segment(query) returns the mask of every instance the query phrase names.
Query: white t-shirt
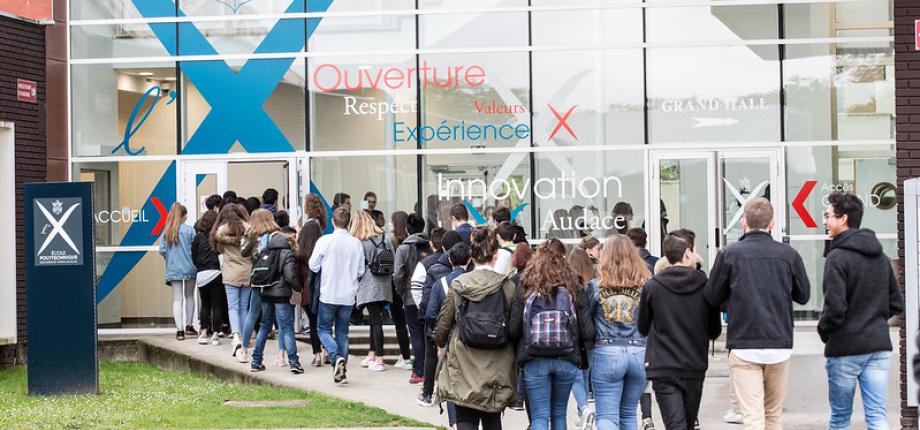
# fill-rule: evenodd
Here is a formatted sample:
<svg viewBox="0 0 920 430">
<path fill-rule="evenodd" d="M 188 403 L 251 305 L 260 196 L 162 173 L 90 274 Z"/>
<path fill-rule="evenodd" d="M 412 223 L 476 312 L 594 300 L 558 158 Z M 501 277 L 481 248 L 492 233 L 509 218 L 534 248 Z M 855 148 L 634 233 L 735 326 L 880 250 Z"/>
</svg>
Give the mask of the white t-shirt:
<svg viewBox="0 0 920 430">
<path fill-rule="evenodd" d="M 499 273 L 506 275 L 510 275 L 513 268 L 511 264 L 512 256 L 513 255 L 512 251 L 506 248 L 502 247 L 498 249 L 498 257 L 493 270 Z"/>
<path fill-rule="evenodd" d="M 792 355 L 792 349 L 736 349 L 731 351 L 742 360 L 752 363 L 770 365 L 784 362 L 790 359 Z"/>
</svg>

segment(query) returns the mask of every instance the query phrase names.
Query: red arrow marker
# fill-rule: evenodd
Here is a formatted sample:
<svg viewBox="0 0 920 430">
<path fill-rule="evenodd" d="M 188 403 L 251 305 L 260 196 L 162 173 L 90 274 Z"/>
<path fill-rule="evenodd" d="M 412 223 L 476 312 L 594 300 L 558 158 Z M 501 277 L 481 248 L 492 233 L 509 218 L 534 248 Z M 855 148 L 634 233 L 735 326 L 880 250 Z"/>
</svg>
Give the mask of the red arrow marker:
<svg viewBox="0 0 920 430">
<path fill-rule="evenodd" d="M 803 205 L 804 202 L 816 185 L 818 181 L 814 180 L 809 180 L 804 183 L 803 186 L 791 204 L 792 207 L 801 219 L 807 228 L 817 228 L 817 225 L 815 221 L 808 212 Z"/>
<path fill-rule="evenodd" d="M 162 231 L 165 226 L 168 212 L 163 205 L 161 201 L 158 197 L 152 197 L 150 199 L 160 216 L 159 220 L 152 231 L 151 230 L 151 235 L 155 236 L 160 235 Z"/>
</svg>

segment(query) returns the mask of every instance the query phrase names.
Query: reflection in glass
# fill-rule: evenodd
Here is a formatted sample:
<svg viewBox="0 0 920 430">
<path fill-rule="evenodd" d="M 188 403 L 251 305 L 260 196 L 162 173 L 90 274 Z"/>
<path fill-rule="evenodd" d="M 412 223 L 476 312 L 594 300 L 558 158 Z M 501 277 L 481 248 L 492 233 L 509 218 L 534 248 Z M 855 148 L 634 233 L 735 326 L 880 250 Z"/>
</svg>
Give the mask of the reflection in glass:
<svg viewBox="0 0 920 430">
<path fill-rule="evenodd" d="M 710 203 L 708 192 L 708 158 L 688 159 L 667 159 L 661 160 L 659 165 L 661 210 L 660 228 L 662 232 L 668 232 L 679 229 L 688 229 L 696 233 L 695 246 L 695 251 L 701 257 L 703 270 L 708 270 L 710 264 L 709 259 L 709 213 L 707 208 Z"/>
</svg>

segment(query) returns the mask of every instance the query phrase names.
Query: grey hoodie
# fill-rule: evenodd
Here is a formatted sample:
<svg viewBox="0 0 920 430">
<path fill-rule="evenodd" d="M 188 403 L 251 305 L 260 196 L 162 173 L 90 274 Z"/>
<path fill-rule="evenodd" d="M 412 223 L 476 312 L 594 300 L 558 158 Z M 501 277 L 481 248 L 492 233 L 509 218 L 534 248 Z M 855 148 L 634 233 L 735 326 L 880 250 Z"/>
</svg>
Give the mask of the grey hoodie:
<svg viewBox="0 0 920 430">
<path fill-rule="evenodd" d="M 393 279 L 395 287 L 395 291 L 402 299 L 405 306 L 415 306 L 417 305 L 412 297 L 410 285 L 412 275 L 417 263 L 430 253 L 429 239 L 425 233 L 416 233 L 411 235 L 400 244 L 395 253 L 394 262 L 394 270 Z"/>
</svg>

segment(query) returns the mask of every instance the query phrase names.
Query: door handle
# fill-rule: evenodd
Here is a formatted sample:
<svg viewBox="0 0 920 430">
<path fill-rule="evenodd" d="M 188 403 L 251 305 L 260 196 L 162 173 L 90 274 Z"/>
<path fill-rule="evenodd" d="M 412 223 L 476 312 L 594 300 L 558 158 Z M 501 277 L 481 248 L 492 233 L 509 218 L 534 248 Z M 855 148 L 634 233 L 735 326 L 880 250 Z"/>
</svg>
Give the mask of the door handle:
<svg viewBox="0 0 920 430">
<path fill-rule="evenodd" d="M 715 228 L 715 239 L 714 244 L 716 249 L 719 249 L 720 247 L 721 236 L 720 235 L 720 228 L 716 227 L 718 228 Z"/>
</svg>

